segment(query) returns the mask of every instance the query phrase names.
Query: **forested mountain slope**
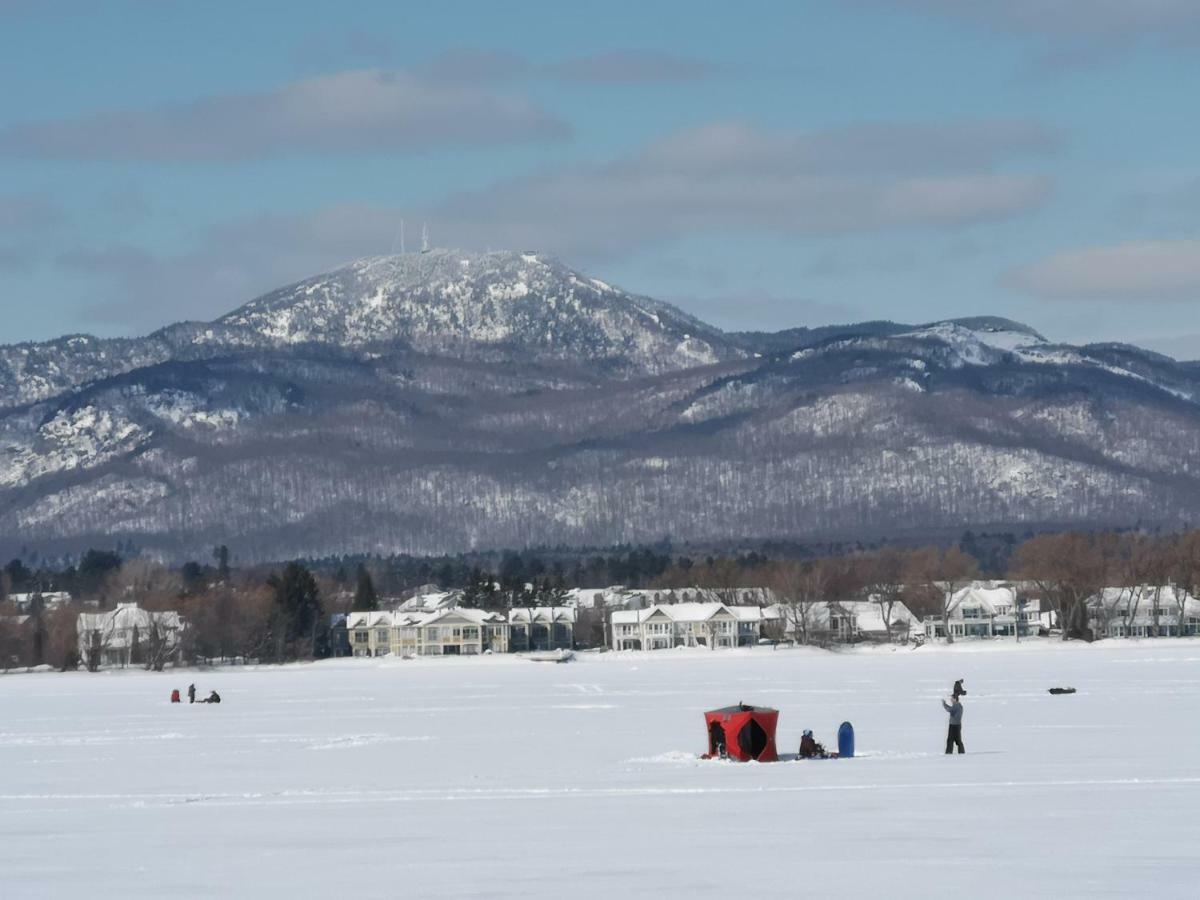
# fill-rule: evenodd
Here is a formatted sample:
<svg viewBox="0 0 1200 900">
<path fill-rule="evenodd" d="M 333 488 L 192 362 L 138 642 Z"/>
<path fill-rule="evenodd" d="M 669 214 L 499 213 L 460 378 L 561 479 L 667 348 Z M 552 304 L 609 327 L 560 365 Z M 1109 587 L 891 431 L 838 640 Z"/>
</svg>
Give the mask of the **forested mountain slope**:
<svg viewBox="0 0 1200 900">
<path fill-rule="evenodd" d="M 201 554 L 215 543 L 236 544 L 245 560 L 350 552 L 432 552 L 531 544 L 876 534 L 950 527 L 1195 521 L 1200 500 L 1200 368 L 1125 345 L 1059 346 L 1019 323 L 984 317 L 918 326 L 879 322 L 812 330 L 726 334 L 658 301 L 636 297 L 538 254 L 435 252 L 361 261 L 261 297 L 213 323 L 182 323 L 141 339 L 65 338 L 48 344 L 0 347 L 0 550 L 62 550 L 126 540 L 175 558 Z"/>
</svg>

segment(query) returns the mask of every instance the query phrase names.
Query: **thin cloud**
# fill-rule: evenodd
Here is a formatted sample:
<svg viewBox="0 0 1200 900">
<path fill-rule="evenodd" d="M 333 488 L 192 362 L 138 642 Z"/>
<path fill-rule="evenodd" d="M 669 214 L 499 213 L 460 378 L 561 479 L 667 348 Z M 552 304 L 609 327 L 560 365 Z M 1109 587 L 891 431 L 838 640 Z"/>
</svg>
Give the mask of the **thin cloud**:
<svg viewBox="0 0 1200 900">
<path fill-rule="evenodd" d="M 360 206 L 339 206 L 302 214 L 265 215 L 209 228 L 199 236 L 194 250 L 163 257 L 126 244 L 95 249 L 78 248 L 59 254 L 58 265 L 73 273 L 91 276 L 107 287 L 96 292 L 109 298 L 92 304 L 84 314 L 90 323 L 126 333 L 141 333 L 179 320 L 210 320 L 267 291 L 359 257 L 387 253 L 400 217 L 394 210 Z"/>
<path fill-rule="evenodd" d="M 358 70 L 304 79 L 275 90 L 224 95 L 147 110 L 114 110 L 77 118 L 21 124 L 0 130 L 0 154 L 27 158 L 73 160 L 126 160 L 156 162 L 224 162 L 294 155 L 417 151 L 445 145 L 485 145 L 564 138 L 571 133 L 567 123 L 522 98 L 502 95 L 478 87 L 440 84 L 402 72 Z"/>
<path fill-rule="evenodd" d="M 14 234 L 21 232 L 40 231 L 63 223 L 67 219 L 64 210 L 54 201 L 46 197 L 34 194 L 9 194 L 0 196 L 0 236 L 9 231 Z"/>
<path fill-rule="evenodd" d="M 1056 254 L 1034 264 L 1009 273 L 1005 280 L 1010 285 L 1042 298 L 1058 300 L 1161 301 L 1193 301 L 1200 298 L 1200 239 L 1139 241 L 1073 250 Z"/>
<path fill-rule="evenodd" d="M 964 2 L 960 0 L 882 0 L 896 5 L 948 15 L 1024 34 L 1094 41 L 1126 41 L 1148 39 L 1169 43 L 1200 36 L 1200 7 L 1192 0 L 1004 0 L 1000 2 Z"/>
<path fill-rule="evenodd" d="M 43 256 L 44 238 L 67 222 L 67 215 L 59 204 L 47 197 L 35 194 L 0 194 L 0 271 L 11 273 L 23 273 L 31 270 Z"/>
<path fill-rule="evenodd" d="M 644 84 L 690 82 L 705 79 L 717 73 L 721 69 L 715 63 L 658 52 L 644 51 L 617 51 L 565 60 L 545 67 L 547 73 L 563 81 L 591 84 Z"/>
<path fill-rule="evenodd" d="M 895 229 L 940 228 L 1006 218 L 1038 208 L 1048 196 L 1049 181 L 1041 176 L 993 171 L 999 161 L 1048 146 L 1035 128 L 980 125 L 876 126 L 813 134 L 769 133 L 741 123 L 720 123 L 670 136 L 627 158 L 604 165 L 568 167 L 457 196 L 431 214 L 438 227 L 464 245 L 532 246 L 593 259 L 622 254 L 645 245 L 691 235 L 731 230 L 772 232 L 795 235 L 827 235 Z"/>
<path fill-rule="evenodd" d="M 1045 74 L 1093 67 L 1142 48 L 1190 51 L 1200 44 L 1200 4 L 1193 0 L 994 0 L 990 2 L 968 2 L 964 0 L 863 0 L 871 5 L 900 7 L 955 19 L 993 31 L 1001 31 L 1029 40 L 1036 49 L 1033 59 L 1035 73 Z"/>
<path fill-rule="evenodd" d="M 460 48 L 439 55 L 419 69 L 421 73 L 436 80 L 453 83 L 494 83 L 498 81 L 536 80 L 585 85 L 646 85 L 694 82 L 711 77 L 723 69 L 718 63 L 656 51 L 619 50 L 546 62 L 535 62 L 517 54 L 480 49 Z"/>
<path fill-rule="evenodd" d="M 393 65 L 399 56 L 399 51 L 394 41 L 386 35 L 357 30 L 340 34 L 324 32 L 302 43 L 294 54 L 295 62 L 301 66 L 322 69 L 347 65 L 352 67 Z"/>
</svg>

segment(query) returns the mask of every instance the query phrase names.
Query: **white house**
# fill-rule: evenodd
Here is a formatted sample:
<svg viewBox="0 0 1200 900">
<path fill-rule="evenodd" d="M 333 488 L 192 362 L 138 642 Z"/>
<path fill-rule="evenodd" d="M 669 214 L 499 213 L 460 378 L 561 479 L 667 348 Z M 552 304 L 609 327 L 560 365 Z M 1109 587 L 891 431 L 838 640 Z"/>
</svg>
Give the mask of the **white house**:
<svg viewBox="0 0 1200 900">
<path fill-rule="evenodd" d="M 178 661 L 186 622 L 175 611 L 156 612 L 143 609 L 134 602 L 122 602 L 113 610 L 95 613 L 80 613 L 77 619 L 77 633 L 79 656 L 90 670 L 114 666 L 147 665 L 159 669 L 168 661 Z"/>
<path fill-rule="evenodd" d="M 358 657 L 388 656 L 393 652 L 392 641 L 392 633 L 394 613 L 386 611 L 372 611 L 368 612 L 352 612 L 347 615 L 345 624 L 352 655 Z"/>
<path fill-rule="evenodd" d="M 352 612 L 347 615 L 345 625 L 352 655 L 360 657 L 477 655 L 486 652 L 504 653 L 531 650 L 572 649 L 574 642 L 575 610 L 567 607 L 512 608 L 507 614 L 456 606 L 431 611 L 386 611 Z"/>
<path fill-rule="evenodd" d="M 510 609 L 507 616 L 509 649 L 514 652 L 572 649 L 574 645 L 574 631 L 577 619 L 577 610 L 573 607 L 562 606 L 558 607 L 523 607 Z"/>
<path fill-rule="evenodd" d="M 956 638 L 971 637 L 982 638 L 1035 635 L 1049 624 L 1038 598 L 1025 596 L 1019 585 L 1005 582 L 977 581 L 947 595 L 949 600 L 948 614 L 944 623 L 941 614 L 926 616 L 924 622 L 925 635 L 929 638 L 945 638 L 947 623 L 950 635 Z"/>
<path fill-rule="evenodd" d="M 1200 634 L 1200 601 L 1184 590 L 1171 585 L 1159 586 L 1144 585 L 1137 587 L 1124 588 L 1108 587 L 1087 601 L 1089 623 L 1095 635 L 1111 637 L 1165 637 L 1192 636 Z"/>
<path fill-rule="evenodd" d="M 348 615 L 346 624 L 352 655 L 361 657 L 478 655 L 486 651 L 508 652 L 508 625 L 503 615 L 468 608 L 452 608 L 438 611 L 413 613 L 397 611 L 355 612 Z"/>
<path fill-rule="evenodd" d="M 773 616 L 781 621 L 783 637 L 800 641 L 806 634 L 810 641 L 831 640 L 837 642 L 904 640 L 910 638 L 914 630 L 920 631 L 917 620 L 903 602 L 897 601 L 891 607 L 888 624 L 885 628 L 883 608 L 877 602 L 870 600 L 829 600 L 796 605 L 782 604 L 774 608 Z"/>
<path fill-rule="evenodd" d="M 719 602 L 683 602 L 671 604 L 658 604 L 642 609 L 617 610 L 611 614 L 611 646 L 617 650 L 638 649 L 656 650 L 677 647 L 707 647 L 711 649 L 733 647 L 756 643 L 762 634 L 762 625 L 776 615 L 772 608 L 728 606 Z"/>
</svg>

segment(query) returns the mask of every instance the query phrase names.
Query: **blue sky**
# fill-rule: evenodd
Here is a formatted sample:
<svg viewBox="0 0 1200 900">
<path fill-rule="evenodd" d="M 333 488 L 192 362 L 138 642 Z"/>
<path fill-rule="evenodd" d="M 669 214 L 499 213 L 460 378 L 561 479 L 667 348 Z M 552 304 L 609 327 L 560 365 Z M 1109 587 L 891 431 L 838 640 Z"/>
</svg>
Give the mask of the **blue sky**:
<svg viewBox="0 0 1200 900">
<path fill-rule="evenodd" d="M 546 249 L 590 274 L 672 302 L 722 327 L 771 329 L 878 318 L 915 322 L 977 314 L 1007 315 L 1067 341 L 1129 340 L 1184 358 L 1200 358 L 1200 123 L 1191 108 L 1200 92 L 1200 5 L 1189 0 L 818 0 L 780 3 L 610 2 L 598 5 L 529 2 L 347 3 L 0 0 L 0 341 L 38 340 L 77 330 L 107 335 L 144 333 L 174 320 L 214 318 L 260 293 L 360 256 L 391 251 L 402 218 L 411 237 L 425 220 L 438 246 Z"/>
</svg>

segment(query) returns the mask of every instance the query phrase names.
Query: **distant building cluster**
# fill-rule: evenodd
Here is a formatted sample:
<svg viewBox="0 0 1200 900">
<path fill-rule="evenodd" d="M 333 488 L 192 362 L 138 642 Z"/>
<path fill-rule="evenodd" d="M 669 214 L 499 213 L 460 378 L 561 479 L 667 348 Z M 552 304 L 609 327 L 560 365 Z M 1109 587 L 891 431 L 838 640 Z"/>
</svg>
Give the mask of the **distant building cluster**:
<svg viewBox="0 0 1200 900">
<path fill-rule="evenodd" d="M 331 616 L 329 652 L 334 656 L 412 658 L 562 651 L 585 647 L 647 651 L 687 648 L 725 649 L 780 642 L 829 643 L 1020 638 L 1045 635 L 1062 628 L 1056 613 L 1028 582 L 976 581 L 945 590 L 942 612 L 917 618 L 902 601 L 884 602 L 882 598 L 800 601 L 779 597 L 768 588 L 682 588 L 631 589 L 620 586 L 562 591 L 555 605 L 482 610 L 468 606 L 464 591 L 441 591 L 430 585 L 404 600 L 382 601 L 390 608 Z M 184 662 L 188 623 L 178 611 L 151 611 L 129 601 L 108 610 L 76 603 L 68 593 L 59 592 L 9 595 L 0 611 L 0 670 L 29 664 L 29 648 L 47 640 L 46 624 L 53 616 L 73 622 L 80 666 L 90 669 L 137 666 L 157 669 Z M 1173 584 L 1106 587 L 1082 603 L 1089 633 L 1096 638 L 1200 637 L 1200 600 Z"/>
<path fill-rule="evenodd" d="M 514 608 L 502 613 L 452 606 L 427 612 L 389 611 L 353 612 L 343 617 L 335 617 L 333 643 L 336 654 L 363 657 L 467 656 L 489 653 L 571 650 L 575 644 L 576 609 L 572 607 L 548 607 Z"/>
</svg>

